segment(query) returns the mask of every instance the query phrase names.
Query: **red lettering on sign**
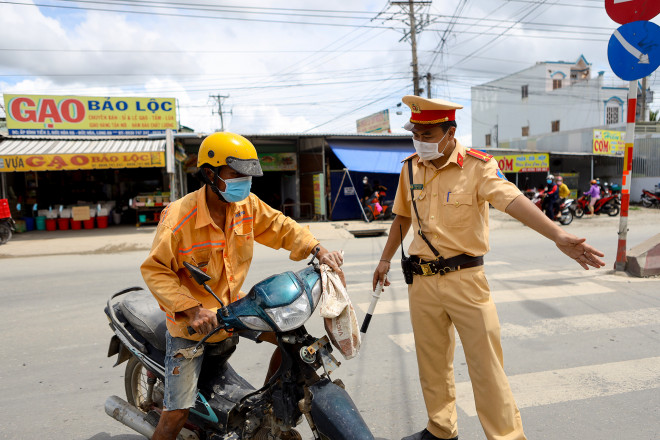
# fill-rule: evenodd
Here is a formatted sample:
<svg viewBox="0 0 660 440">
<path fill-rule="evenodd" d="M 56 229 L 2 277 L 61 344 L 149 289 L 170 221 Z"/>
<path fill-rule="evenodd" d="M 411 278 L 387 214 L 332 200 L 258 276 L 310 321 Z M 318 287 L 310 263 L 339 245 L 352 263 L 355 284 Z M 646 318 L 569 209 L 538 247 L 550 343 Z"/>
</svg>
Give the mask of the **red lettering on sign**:
<svg viewBox="0 0 660 440">
<path fill-rule="evenodd" d="M 513 171 L 513 159 L 508 159 L 504 157 L 498 161 L 498 166 L 502 172 L 509 172 Z"/>
<path fill-rule="evenodd" d="M 70 98 L 65 100 L 60 103 L 60 109 L 62 116 L 67 122 L 72 123 L 79 123 L 83 121 L 85 117 L 85 107 L 83 103 L 79 100 Z"/>
<path fill-rule="evenodd" d="M 67 165 L 66 161 L 61 157 L 59 156 L 54 156 L 50 163 L 48 163 L 48 167 L 50 168 L 57 169 L 57 170 L 61 169 Z"/>
<path fill-rule="evenodd" d="M 595 152 L 608 153 L 610 152 L 610 146 L 609 141 L 603 140 L 595 140 L 594 143 L 594 150 Z"/>
<path fill-rule="evenodd" d="M 11 100 L 9 104 L 9 113 L 13 119 L 19 122 L 36 122 L 36 112 L 34 109 L 35 104 L 32 99 L 23 97 L 19 97 Z M 28 107 L 24 109 L 22 107 L 24 103 Z"/>
<path fill-rule="evenodd" d="M 89 158 L 85 156 L 79 155 L 75 156 L 73 156 L 70 160 L 73 165 L 81 166 L 85 165 L 89 162 Z"/>
<path fill-rule="evenodd" d="M 41 156 L 31 156 L 27 158 L 26 157 L 25 163 L 30 167 L 40 167 L 44 165 L 45 161 Z"/>
<path fill-rule="evenodd" d="M 55 123 L 61 123 L 62 121 L 61 117 L 58 111 L 57 106 L 54 99 L 47 98 L 40 100 L 39 107 L 37 122 L 43 123 L 47 119 L 51 119 Z"/>
</svg>

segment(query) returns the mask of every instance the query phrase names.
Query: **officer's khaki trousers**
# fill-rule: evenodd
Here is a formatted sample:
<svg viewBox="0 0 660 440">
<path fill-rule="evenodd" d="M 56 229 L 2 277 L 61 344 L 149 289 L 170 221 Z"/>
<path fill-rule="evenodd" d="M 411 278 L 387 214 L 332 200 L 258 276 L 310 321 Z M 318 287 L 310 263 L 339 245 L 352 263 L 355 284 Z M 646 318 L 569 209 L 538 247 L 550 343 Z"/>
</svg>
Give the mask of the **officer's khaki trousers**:
<svg viewBox="0 0 660 440">
<path fill-rule="evenodd" d="M 488 440 L 525 440 L 521 419 L 503 368 L 499 321 L 482 266 L 449 273 L 443 276 L 414 276 L 414 282 L 409 288 L 409 299 L 421 384 L 429 419 L 427 429 L 436 437 L 447 439 L 458 436 L 453 365 L 455 342 L 454 325 L 461 339 L 472 384 L 477 412 L 484 431 Z"/>
</svg>

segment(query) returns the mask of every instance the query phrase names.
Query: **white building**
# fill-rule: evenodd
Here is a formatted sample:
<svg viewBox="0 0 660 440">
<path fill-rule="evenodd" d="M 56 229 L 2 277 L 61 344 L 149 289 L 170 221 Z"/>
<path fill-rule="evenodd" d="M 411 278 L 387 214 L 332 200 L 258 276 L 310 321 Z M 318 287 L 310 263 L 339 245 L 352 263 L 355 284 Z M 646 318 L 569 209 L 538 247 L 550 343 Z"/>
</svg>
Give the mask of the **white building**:
<svg viewBox="0 0 660 440">
<path fill-rule="evenodd" d="M 580 56 L 576 62 L 552 61 L 538 62 L 532 67 L 482 85 L 471 87 L 472 109 L 472 144 L 477 147 L 481 146 L 502 147 L 502 143 L 554 132 L 560 132 L 597 127 L 622 125 L 625 121 L 626 103 L 628 86 L 622 82 L 620 87 L 605 87 L 601 71 L 595 76 L 591 76 L 591 66 L 584 57 Z"/>
</svg>

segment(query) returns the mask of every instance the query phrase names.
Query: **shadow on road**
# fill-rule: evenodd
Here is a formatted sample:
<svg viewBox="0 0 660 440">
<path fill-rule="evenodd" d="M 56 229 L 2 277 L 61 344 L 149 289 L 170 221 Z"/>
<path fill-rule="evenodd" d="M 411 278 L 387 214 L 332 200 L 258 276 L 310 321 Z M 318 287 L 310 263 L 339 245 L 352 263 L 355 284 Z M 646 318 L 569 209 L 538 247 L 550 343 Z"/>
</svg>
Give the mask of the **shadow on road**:
<svg viewBox="0 0 660 440">
<path fill-rule="evenodd" d="M 104 432 L 94 435 L 87 440 L 144 440 L 145 437 L 136 433 L 137 434 L 123 434 L 114 436 Z"/>
</svg>

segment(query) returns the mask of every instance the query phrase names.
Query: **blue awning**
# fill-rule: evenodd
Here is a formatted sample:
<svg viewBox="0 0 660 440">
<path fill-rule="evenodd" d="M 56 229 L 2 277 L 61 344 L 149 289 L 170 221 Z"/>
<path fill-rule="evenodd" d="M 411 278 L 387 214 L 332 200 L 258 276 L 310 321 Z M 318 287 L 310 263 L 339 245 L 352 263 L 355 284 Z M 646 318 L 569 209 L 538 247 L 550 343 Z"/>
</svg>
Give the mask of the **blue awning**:
<svg viewBox="0 0 660 440">
<path fill-rule="evenodd" d="M 388 140 L 373 141 L 351 140 L 335 140 L 330 138 L 326 140 L 334 153 L 348 170 L 359 172 L 400 174 L 403 160 L 415 152 L 412 141 Z"/>
</svg>

